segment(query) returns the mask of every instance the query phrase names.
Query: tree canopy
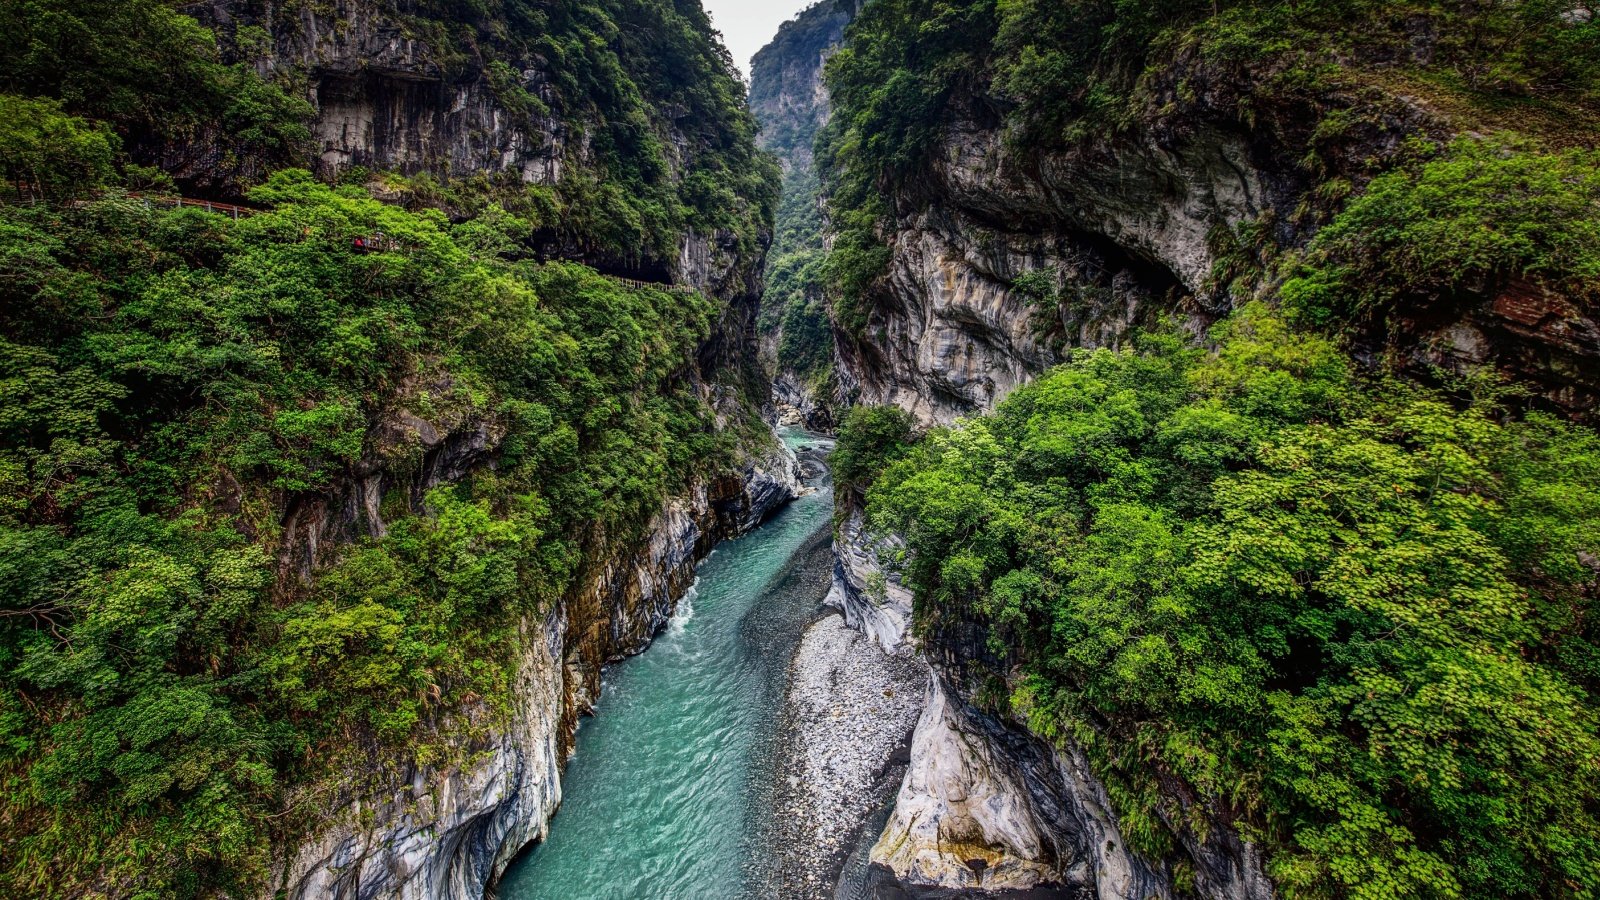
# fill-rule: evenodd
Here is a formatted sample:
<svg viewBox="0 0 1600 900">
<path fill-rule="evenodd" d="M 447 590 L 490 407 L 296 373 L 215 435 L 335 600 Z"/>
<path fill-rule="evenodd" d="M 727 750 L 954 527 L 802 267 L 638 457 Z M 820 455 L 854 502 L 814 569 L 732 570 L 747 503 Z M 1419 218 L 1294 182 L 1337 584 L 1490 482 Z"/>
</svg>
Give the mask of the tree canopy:
<svg viewBox="0 0 1600 900">
<path fill-rule="evenodd" d="M 1516 414 L 1492 380 L 1462 385 L 1466 403 L 1406 382 L 1358 376 L 1333 342 L 1288 328 L 1281 315 L 1256 304 L 1218 326 L 1215 351 L 1191 349 L 1174 333 L 1147 334 L 1128 350 L 1084 352 L 1009 398 L 994 415 L 935 430 L 893 454 L 867 495 L 871 522 L 906 536 L 905 575 L 917 594 L 917 626 L 929 635 L 966 620 L 984 625 L 997 660 L 1017 659 L 1008 705 L 1040 734 L 1083 745 L 1108 785 L 1129 842 L 1158 858 L 1224 822 L 1266 845 L 1278 889 L 1296 897 L 1584 897 L 1600 888 L 1600 715 L 1600 634 L 1594 622 L 1600 539 L 1600 437 L 1537 413 Z M 852 415 L 840 445 L 878 444 L 876 417 Z M 1203 801 L 1186 810 L 1163 784 L 1176 777 Z"/>
</svg>

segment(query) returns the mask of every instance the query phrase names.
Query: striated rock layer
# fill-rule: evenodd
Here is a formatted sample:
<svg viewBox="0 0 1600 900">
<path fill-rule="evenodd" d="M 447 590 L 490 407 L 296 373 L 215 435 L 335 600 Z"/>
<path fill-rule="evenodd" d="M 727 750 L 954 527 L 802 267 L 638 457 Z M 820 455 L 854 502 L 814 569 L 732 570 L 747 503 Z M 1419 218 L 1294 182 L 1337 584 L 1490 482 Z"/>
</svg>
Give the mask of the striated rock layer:
<svg viewBox="0 0 1600 900">
<path fill-rule="evenodd" d="M 861 632 L 887 654 L 901 656 L 912 654 L 915 650 L 910 631 L 913 600 L 911 592 L 900 583 L 899 578 L 885 567 L 879 554 L 895 550 L 900 542 L 893 539 L 875 541 L 866 534 L 860 510 L 851 510 L 835 530 L 833 579 L 831 589 L 824 602 L 841 610 L 849 627 Z"/>
<path fill-rule="evenodd" d="M 889 822 L 872 852 L 872 861 L 892 873 L 904 888 L 960 889 L 981 892 L 1057 887 L 1064 896 L 1124 900 L 1179 897 L 1169 865 L 1142 858 L 1127 848 L 1104 786 L 1095 778 L 1080 750 L 1050 746 L 1015 724 L 966 703 L 936 674 L 914 735 L 910 763 Z M 1275 896 L 1258 851 L 1219 828 L 1209 841 L 1184 848 L 1194 871 L 1194 892 L 1201 897 L 1235 900 L 1267 900 Z"/>
<path fill-rule="evenodd" d="M 545 104 L 545 110 L 512 113 L 498 98 L 488 79 L 477 69 L 460 70 L 460 61 L 441 61 L 440 54 L 404 16 L 408 5 L 385 0 L 346 0 L 322 4 L 283 2 L 276 0 L 205 0 L 187 5 L 187 11 L 226 36 L 244 27 L 264 27 L 272 37 L 270 50 L 252 61 L 263 75 L 303 79 L 317 114 L 311 127 L 319 173 L 330 178 L 354 166 L 444 175 L 507 174 L 524 183 L 552 184 L 562 179 L 572 137 L 560 118 L 548 110 L 557 100 L 551 88 L 552 73 L 534 67 L 518 73 L 519 87 Z M 179 177 L 205 178 L 216 160 L 195 159 L 191 171 L 176 169 Z"/>
<path fill-rule="evenodd" d="M 1259 215 L 1265 204 L 1264 176 L 1250 165 L 1242 138 L 1221 133 L 1198 134 L 1180 149 L 1132 144 L 1113 154 L 1073 154 L 1039 160 L 1017 158 L 1001 132 L 970 122 L 951 127 L 930 174 L 936 201 L 896 221 L 886 239 L 893 253 L 883 292 L 877 299 L 865 339 L 840 342 L 840 399 L 867 405 L 897 404 L 927 423 L 948 423 L 961 416 L 989 410 L 1018 386 L 1060 360 L 1066 347 L 1118 346 L 1134 328 L 1175 310 L 1200 327 L 1216 316 L 1195 299 L 1212 266 L 1207 236 L 1216 227 L 1234 227 Z M 1042 273 L 1072 297 L 1047 305 L 1015 285 L 1029 273 Z"/>
<path fill-rule="evenodd" d="M 1229 311 L 1235 300 L 1212 284 L 1216 239 L 1295 207 L 1308 182 L 1292 165 L 1284 166 L 1281 138 L 1228 127 L 1199 114 L 1180 126 L 1134 128 L 1101 145 L 1045 150 L 1011 141 L 986 98 L 956 97 L 924 170 L 893 195 L 883 235 L 891 256 L 862 334 L 838 336 L 835 404 L 899 405 L 925 424 L 943 424 L 988 410 L 1075 348 L 1118 347 L 1136 329 L 1170 316 L 1198 333 Z M 933 668 L 933 682 L 913 739 L 911 760 L 887 825 L 873 850 L 877 898 L 1025 891 L 1114 900 L 1177 897 L 1180 885 L 1200 897 L 1263 900 L 1275 896 L 1258 851 L 1224 828 L 1165 859 L 1145 859 L 1128 849 L 1106 791 L 1075 746 L 1047 741 L 983 698 L 1008 696 L 1013 660 L 995 657 L 980 628 L 953 621 L 906 639 L 913 620 L 911 595 L 886 570 L 895 541 L 864 536 L 860 512 L 846 511 L 836 541 L 836 599 L 853 625 L 891 649 L 915 644 Z M 1400 109 L 1393 120 L 1366 135 L 1373 154 L 1421 113 Z M 1272 238 L 1293 245 L 1306 235 L 1282 225 Z"/>
</svg>

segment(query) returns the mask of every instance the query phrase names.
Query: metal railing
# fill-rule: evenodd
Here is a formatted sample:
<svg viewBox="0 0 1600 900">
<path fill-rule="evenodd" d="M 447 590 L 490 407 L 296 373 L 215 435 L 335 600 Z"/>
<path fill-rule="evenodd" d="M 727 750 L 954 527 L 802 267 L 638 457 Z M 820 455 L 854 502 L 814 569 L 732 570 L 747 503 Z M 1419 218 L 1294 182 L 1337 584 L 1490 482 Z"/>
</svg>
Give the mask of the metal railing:
<svg viewBox="0 0 1600 900">
<path fill-rule="evenodd" d="M 136 192 L 131 192 L 123 196 L 128 200 L 140 203 L 147 209 L 162 208 L 194 208 L 229 217 L 236 220 L 260 213 L 264 210 L 224 202 L 183 197 L 152 196 Z M 0 205 L 25 206 L 44 206 L 54 208 L 78 208 L 93 200 L 116 199 L 104 197 L 79 197 L 65 200 L 46 197 L 33 193 L 24 185 L 15 189 L 13 197 L 0 197 Z"/>
<path fill-rule="evenodd" d="M 695 290 L 689 286 L 672 283 L 649 282 L 622 276 L 618 276 L 601 273 L 604 277 L 635 289 L 649 289 L 669 291 L 681 293 L 691 293 Z"/>
</svg>

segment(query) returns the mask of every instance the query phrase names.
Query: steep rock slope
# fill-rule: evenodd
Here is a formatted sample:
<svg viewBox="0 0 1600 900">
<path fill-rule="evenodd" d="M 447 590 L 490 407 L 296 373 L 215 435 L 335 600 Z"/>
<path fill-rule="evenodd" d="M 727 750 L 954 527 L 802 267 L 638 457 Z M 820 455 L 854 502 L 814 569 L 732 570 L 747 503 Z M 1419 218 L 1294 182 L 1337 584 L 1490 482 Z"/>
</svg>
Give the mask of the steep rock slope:
<svg viewBox="0 0 1600 900">
<path fill-rule="evenodd" d="M 902 407 L 927 427 L 986 412 L 1078 349 L 1129 349 L 1133 333 L 1171 322 L 1196 337 L 1255 297 L 1286 304 L 1301 321 L 1338 332 L 1343 351 L 1364 364 L 1436 384 L 1483 368 L 1531 391 L 1536 406 L 1580 419 L 1592 417 L 1600 391 L 1592 233 L 1597 189 L 1595 66 L 1569 54 L 1596 34 L 1591 9 L 1466 15 L 1431 6 L 1393 15 L 1358 4 L 1318 4 L 1282 18 L 1256 4 L 1166 5 L 1149 19 L 1098 4 L 889 2 L 867 8 L 829 68 L 834 117 L 820 150 L 831 228 L 827 283 L 838 342 L 836 404 Z M 896 810 L 873 856 L 899 891 L 1063 886 L 1070 896 L 1272 897 L 1267 853 L 1228 825 L 1236 811 L 1212 805 L 1154 758 L 1143 765 L 1165 800 L 1132 802 L 1123 771 L 1107 782 L 1073 738 L 1106 727 L 1097 710 L 1058 730 L 1025 702 L 1051 663 L 1013 630 L 1032 615 L 1047 621 L 1059 571 L 1030 583 L 1027 545 L 1002 550 L 1008 527 L 974 499 L 1019 468 L 1040 472 L 1036 507 L 1023 495 L 1006 514 L 1027 517 L 1069 483 L 1074 449 L 1106 468 L 1078 476 L 1110 481 L 1119 464 L 1097 458 L 1099 431 L 1051 433 L 1051 415 L 1029 407 L 1037 457 L 992 458 L 981 431 L 944 433 L 914 468 L 895 469 L 896 516 L 940 556 L 919 562 L 862 527 L 874 511 L 849 510 L 841 533 L 836 596 L 875 636 L 910 618 L 937 673 Z M 1385 896 L 1380 889 L 1285 868 L 1316 896 Z M 882 563 L 886 547 L 939 595 L 915 600 Z M 1536 249 L 1476 246 L 1462 234 L 1509 234 L 1523 228 Z M 982 569 L 1011 552 L 1017 572 Z M 1071 405 L 1072 383 L 1048 396 Z"/>
<path fill-rule="evenodd" d="M 1012 33 L 976 7 L 962 7 L 943 31 L 912 51 L 916 66 L 949 66 L 949 78 L 937 84 L 881 84 L 889 69 L 849 89 L 861 121 L 839 125 L 825 164 L 869 180 L 835 187 L 833 210 L 848 249 L 859 239 L 880 256 L 860 262 L 859 278 L 838 279 L 842 397 L 864 404 L 897 403 L 932 423 L 983 410 L 1075 347 L 1117 346 L 1131 328 L 1174 313 L 1199 331 L 1241 299 L 1227 288 L 1239 271 L 1309 243 L 1346 197 L 1379 174 L 1477 129 L 1525 130 L 1547 136 L 1547 147 L 1586 146 L 1594 138 L 1587 114 L 1540 109 L 1480 106 L 1425 80 L 1465 52 L 1458 36 L 1424 16 L 1385 24 L 1368 37 L 1364 67 L 1327 61 L 1340 51 L 1308 40 L 1272 47 L 1257 29 L 1225 17 L 1216 42 L 1238 39 L 1243 48 L 1210 46 L 1203 37 L 1118 49 L 1137 75 L 1136 86 L 1099 86 L 1129 95 L 1124 107 L 1101 115 L 1072 109 L 1072 91 L 1055 94 L 1068 110 L 1035 110 L 1049 101 L 1022 98 L 1021 71 L 1032 39 L 1047 59 L 1052 35 Z M 1430 296 L 1418 295 L 1352 323 L 1360 353 L 1399 355 L 1418 371 L 1492 366 L 1539 391 L 1554 407 L 1582 416 L 1596 406 L 1600 327 L 1592 303 L 1554 284 L 1525 285 L 1503 271 L 1489 271 Z M 864 45 L 848 59 L 856 72 L 882 65 L 903 47 L 892 39 Z M 1581 11 L 1568 29 L 1590 27 Z M 1507 47 L 1505 53 L 1561 52 Z M 885 21 L 908 11 L 880 11 Z"/>
<path fill-rule="evenodd" d="M 643 650 L 666 623 L 693 580 L 695 567 L 721 540 L 742 534 L 788 499 L 798 487 L 791 459 L 779 453 L 737 477 L 695 486 L 687 496 L 673 499 L 650 523 L 640 543 L 600 542 L 587 554 L 598 562 L 551 612 L 518 623 L 510 716 L 461 743 L 464 762 L 446 766 L 410 763 L 378 785 L 365 780 L 351 799 L 327 810 L 310 839 L 285 848 L 271 893 L 292 898 L 480 898 L 520 850 L 544 837 L 561 800 L 561 770 L 572 749 L 580 716 L 590 713 L 599 695 L 601 667 Z M 486 709 L 457 712 L 463 718 L 488 715 Z"/>
</svg>

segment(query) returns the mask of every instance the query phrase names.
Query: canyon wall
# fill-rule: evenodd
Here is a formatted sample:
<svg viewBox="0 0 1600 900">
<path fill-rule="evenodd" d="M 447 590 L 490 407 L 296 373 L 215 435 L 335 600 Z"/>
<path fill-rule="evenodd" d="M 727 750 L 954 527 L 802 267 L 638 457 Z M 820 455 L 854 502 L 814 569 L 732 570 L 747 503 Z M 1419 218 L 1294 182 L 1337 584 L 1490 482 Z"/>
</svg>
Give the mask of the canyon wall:
<svg viewBox="0 0 1600 900">
<path fill-rule="evenodd" d="M 1249 230 L 1278 252 L 1304 248 L 1327 219 L 1319 212 L 1318 185 L 1336 180 L 1359 185 L 1404 156 L 1409 139 L 1447 144 L 1472 125 L 1411 93 L 1353 96 L 1333 91 L 1256 111 L 1255 126 L 1241 121 L 1237 109 L 1252 99 L 1240 73 L 1181 56 L 1146 86 L 1151 114 L 1102 139 L 1058 146 L 1021 139 L 1002 119 L 1008 100 L 981 90 L 954 92 L 924 164 L 892 191 L 880 236 L 890 255 L 887 270 L 871 292 L 866 327 L 837 333 L 836 404 L 901 405 L 927 425 L 987 411 L 1014 389 L 1078 348 L 1118 347 L 1134 329 L 1171 317 L 1196 335 L 1250 296 L 1234 296 L 1220 274 Z M 1408 303 L 1391 318 L 1356 324 L 1352 348 L 1364 360 L 1394 359 L 1419 378 L 1486 367 L 1532 389 L 1547 407 L 1584 419 L 1600 405 L 1600 313 L 1549 288 L 1514 281 L 1471 285 L 1442 298 Z M 1315 134 L 1315 126 L 1331 109 L 1348 115 L 1353 124 L 1331 140 Z M 1425 33 L 1414 52 L 1427 56 Z"/>
<path fill-rule="evenodd" d="M 761 127 L 759 144 L 778 158 L 783 171 L 783 199 L 779 209 L 769 267 L 769 283 L 761 318 L 760 357 L 772 380 L 775 401 L 785 422 L 831 432 L 836 418 L 833 402 L 833 342 L 823 295 L 821 260 L 824 252 L 823 221 L 813 149 L 818 134 L 829 119 L 829 99 L 823 76 L 827 60 L 844 38 L 845 29 L 861 9 L 862 0 L 821 0 L 781 27 L 779 34 L 753 58 L 749 103 Z"/>
<path fill-rule="evenodd" d="M 719 541 L 750 531 L 800 490 L 795 456 L 771 435 L 743 438 L 730 466 L 694 481 L 632 534 L 583 534 L 580 574 L 559 601 L 519 622 L 510 710 L 471 705 L 452 711 L 433 727 L 443 759 L 418 760 L 371 746 L 367 763 L 344 774 L 332 797 L 324 785 L 291 798 L 290 807 L 320 809 L 312 832 L 278 848 L 266 896 L 291 898 L 403 898 L 413 900 L 479 900 L 518 851 L 542 838 L 561 800 L 561 773 L 582 716 L 594 710 L 603 667 L 643 650 L 667 623 L 701 561 Z M 327 4 L 281 3 L 274 0 L 211 0 L 185 8 L 262 75 L 296 87 L 314 106 L 310 167 L 327 180 L 385 173 L 488 185 L 512 199 L 521 188 L 562 188 L 567 181 L 608 177 L 590 144 L 604 123 L 558 61 L 535 53 L 508 67 L 461 35 L 491 13 L 445 13 L 409 0 L 343 0 Z M 405 397 L 449 394 L 450 384 L 405 385 L 385 420 L 370 424 L 367 453 L 332 491 L 296 498 L 285 514 L 279 578 L 307 585 L 350 544 L 386 534 L 381 501 L 398 489 L 410 502 L 405 514 L 423 514 L 426 491 L 493 467 L 508 436 L 494 420 L 475 413 L 413 414 Z M 609 273 L 690 288 L 718 301 L 718 317 L 691 366 L 677 375 L 715 415 L 716 429 L 749 434 L 771 389 L 756 359 L 756 325 L 766 233 L 743 243 L 730 228 L 686 226 L 672 254 L 605 252 L 559 224 L 536 234 L 538 257 L 581 260 Z M 682 110 L 658 109 L 648 125 L 665 159 L 668 182 L 679 187 L 698 156 L 738 138 L 706 132 L 716 124 L 684 120 Z M 204 189 L 219 162 L 190 148 L 172 147 L 163 161 L 176 178 Z M 385 196 L 381 178 L 366 185 L 381 199 L 411 203 L 413 196 Z M 421 469 L 395 470 L 389 460 L 416 458 Z"/>
<path fill-rule="evenodd" d="M 561 801 L 561 771 L 573 747 L 580 716 L 590 713 L 600 693 L 601 668 L 643 650 L 664 627 L 693 581 L 696 566 L 720 541 L 750 530 L 798 490 L 794 458 L 780 447 L 726 477 L 697 485 L 686 495 L 671 500 L 650 523 L 643 538 L 619 542 L 597 535 L 588 553 L 588 573 L 546 614 L 525 618 L 519 628 L 512 710 L 503 718 L 486 709 L 458 710 L 440 732 L 462 734 L 449 766 L 374 758 L 372 771 L 352 774 L 353 792 L 330 807 L 319 830 L 308 841 L 283 849 L 271 895 L 300 900 L 315 898 L 404 898 L 411 900 L 478 900 L 522 848 L 543 838 Z"/>
<path fill-rule="evenodd" d="M 1408 141 L 1427 139 L 1445 147 L 1470 125 L 1415 94 L 1403 92 L 1280 97 L 1278 108 L 1267 107 L 1246 74 L 1178 51 L 1166 70 L 1145 75 L 1146 113 L 1094 140 L 1029 141 L 1008 117 L 1016 101 L 978 75 L 958 82 L 944 102 L 929 146 L 911 172 L 883 178 L 888 211 L 876 228 L 889 262 L 863 298 L 866 323 L 856 329 L 837 326 L 832 405 L 896 405 L 927 427 L 989 412 L 1015 389 L 1080 349 L 1121 347 L 1137 329 L 1170 320 L 1195 337 L 1257 293 L 1234 294 L 1227 273 L 1244 235 L 1259 235 L 1262 258 L 1304 250 L 1328 220 L 1316 188 L 1336 178 L 1357 186 L 1402 158 Z M 855 626 L 893 650 L 916 647 L 935 672 L 895 809 L 872 855 L 881 898 L 1053 887 L 1066 896 L 1124 900 L 1182 896 L 1258 900 L 1275 896 L 1261 850 L 1223 826 L 1202 839 L 1175 822 L 1181 845 L 1166 859 L 1146 859 L 1128 850 L 1106 789 L 1073 743 L 1044 740 L 1006 703 L 1020 659 L 989 644 L 983 624 L 943 621 L 930 631 L 916 629 L 912 598 L 884 563 L 895 539 L 865 535 L 861 510 L 845 509 L 837 535 L 834 599 Z M 1348 346 L 1361 362 L 1389 361 L 1426 382 L 1485 366 L 1530 389 L 1540 405 L 1581 420 L 1600 403 L 1600 320 L 1594 311 L 1547 288 L 1512 283 L 1470 285 L 1443 299 L 1405 306 L 1386 322 L 1353 325 Z M 1327 139 L 1312 132 L 1330 109 L 1347 112 L 1352 126 Z M 1432 34 L 1419 30 L 1411 52 L 1427 58 Z M 1174 784 L 1175 809 L 1200 802 Z M 1254 289 L 1270 294 L 1278 284 L 1270 276 Z M 1255 100 L 1248 122 L 1238 112 Z"/>
</svg>

